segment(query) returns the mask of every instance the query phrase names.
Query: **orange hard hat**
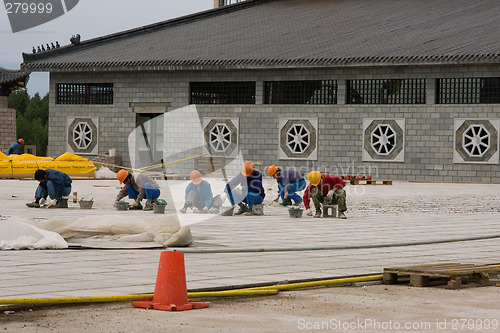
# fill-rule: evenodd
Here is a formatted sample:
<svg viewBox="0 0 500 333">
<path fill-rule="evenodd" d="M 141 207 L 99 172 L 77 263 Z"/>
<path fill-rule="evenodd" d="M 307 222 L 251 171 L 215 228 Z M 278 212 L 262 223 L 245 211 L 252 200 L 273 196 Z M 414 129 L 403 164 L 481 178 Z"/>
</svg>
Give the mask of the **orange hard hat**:
<svg viewBox="0 0 500 333">
<path fill-rule="evenodd" d="M 202 181 L 202 177 L 201 173 L 197 170 L 193 170 L 190 174 L 190 179 L 193 183 L 193 184 L 197 185 L 201 183 Z"/>
<path fill-rule="evenodd" d="M 128 177 L 129 173 L 129 172 L 123 169 L 121 169 L 117 174 L 117 178 L 120 182 L 120 184 L 123 184 L 124 180 Z"/>
<path fill-rule="evenodd" d="M 268 167 L 267 172 L 271 178 L 272 176 L 273 178 L 273 176 L 276 172 L 278 169 L 278 167 L 274 165 L 272 165 Z"/>
<path fill-rule="evenodd" d="M 321 173 L 318 171 L 313 171 L 308 174 L 308 180 L 313 184 L 311 185 L 316 186 L 320 183 L 321 179 Z"/>
<path fill-rule="evenodd" d="M 253 162 L 249 161 L 245 161 L 242 168 L 242 174 L 247 177 L 251 175 L 254 171 L 255 170 L 255 166 Z"/>
<path fill-rule="evenodd" d="M 18 141 L 21 145 L 24 145 L 25 142 L 24 139 L 20 138 Z"/>
</svg>

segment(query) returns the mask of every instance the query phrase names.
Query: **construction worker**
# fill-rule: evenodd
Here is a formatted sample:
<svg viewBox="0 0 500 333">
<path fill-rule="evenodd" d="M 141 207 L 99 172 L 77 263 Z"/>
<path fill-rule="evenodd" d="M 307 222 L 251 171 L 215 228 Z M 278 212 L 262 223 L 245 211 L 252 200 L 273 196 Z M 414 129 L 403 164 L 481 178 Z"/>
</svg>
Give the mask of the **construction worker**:
<svg viewBox="0 0 500 333">
<path fill-rule="evenodd" d="M 12 143 L 8 150 L 6 154 L 8 156 L 12 154 L 18 154 L 19 148 L 24 145 L 24 139 L 21 138 L 17 141 L 13 143 Z"/>
<path fill-rule="evenodd" d="M 201 173 L 197 170 L 193 170 L 190 174 L 190 179 L 191 181 L 187 186 L 185 190 L 185 204 L 180 210 L 181 213 L 186 213 L 187 209 L 191 208 L 194 213 L 208 213 L 218 214 L 222 203 L 220 196 L 221 195 L 213 196 L 211 186 L 208 182 L 202 179 Z"/>
<path fill-rule="evenodd" d="M 120 184 L 125 184 L 115 199 L 115 204 L 127 195 L 130 199 L 134 199 L 133 203 L 129 205 L 129 209 L 134 210 L 140 210 L 142 209 L 146 211 L 153 210 L 152 204 L 155 203 L 160 195 L 159 185 L 147 175 L 143 173 L 136 174 L 132 174 L 122 168 L 117 174 L 117 178 L 120 182 Z M 145 197 L 147 200 L 146 204 L 143 209 L 141 202 Z"/>
<path fill-rule="evenodd" d="M 302 173 L 296 171 L 291 169 L 286 169 L 282 170 L 274 165 L 268 166 L 267 173 L 273 178 L 277 180 L 278 186 L 279 195 L 281 196 L 284 207 L 285 206 L 292 203 L 292 201 L 297 205 L 303 202 L 301 198 L 296 192 L 304 190 L 306 187 L 306 182 L 303 177 Z"/>
<path fill-rule="evenodd" d="M 303 199 L 307 215 L 312 216 L 312 212 L 310 208 L 310 199 L 312 198 L 316 211 L 314 217 L 322 217 L 321 205 L 338 205 L 338 210 L 339 212 L 338 217 L 342 219 L 346 219 L 345 212 L 347 210 L 346 203 L 346 193 L 344 189 L 346 184 L 341 178 L 327 174 L 323 175 L 318 171 L 313 171 L 308 174 L 308 179 L 310 183 L 307 187 L 304 194 Z"/>
<path fill-rule="evenodd" d="M 255 204 L 261 204 L 265 197 L 265 192 L 262 183 L 262 173 L 255 169 L 254 163 L 250 161 L 245 161 L 242 167 L 242 171 L 227 183 L 224 191 L 229 198 L 232 205 L 239 204 L 239 209 L 234 215 L 240 215 L 244 213 L 247 215 L 251 215 L 255 214 L 252 209 Z M 241 191 L 234 190 L 235 188 L 241 184 Z"/>
<path fill-rule="evenodd" d="M 59 208 L 63 197 L 68 196 L 71 192 L 72 179 L 66 174 L 60 171 L 51 169 L 43 170 L 39 169 L 35 172 L 34 177 L 39 183 L 35 193 L 35 202 L 29 203 L 26 205 L 29 207 L 35 207 L 37 208 L 46 204 L 48 196 L 51 200 L 48 203 L 48 208 Z"/>
</svg>

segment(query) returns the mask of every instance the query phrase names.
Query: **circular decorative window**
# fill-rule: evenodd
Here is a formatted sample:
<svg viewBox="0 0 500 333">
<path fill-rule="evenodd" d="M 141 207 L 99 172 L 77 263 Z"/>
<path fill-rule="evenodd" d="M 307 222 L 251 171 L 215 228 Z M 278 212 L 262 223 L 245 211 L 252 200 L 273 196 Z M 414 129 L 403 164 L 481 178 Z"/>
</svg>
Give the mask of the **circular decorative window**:
<svg viewBox="0 0 500 333">
<path fill-rule="evenodd" d="M 474 157 L 480 157 L 484 155 L 491 145 L 490 134 L 483 125 L 479 124 L 475 124 L 468 127 L 465 131 L 463 135 L 463 148 L 469 156 Z"/>
<path fill-rule="evenodd" d="M 80 149 L 87 149 L 91 145 L 93 136 L 92 130 L 88 123 L 84 122 L 80 122 L 74 127 L 73 132 L 73 141 L 77 148 Z"/>
<path fill-rule="evenodd" d="M 214 125 L 210 132 L 210 145 L 214 151 L 219 152 L 225 152 L 231 144 L 231 132 L 227 125 L 222 123 L 219 123 Z"/>
<path fill-rule="evenodd" d="M 298 154 L 303 154 L 310 145 L 311 139 L 311 135 L 308 129 L 302 124 L 294 124 L 288 129 L 286 137 L 286 145 L 293 153 Z"/>
<path fill-rule="evenodd" d="M 382 155 L 389 155 L 394 149 L 396 145 L 396 133 L 390 125 L 386 124 L 380 124 L 375 128 L 371 134 L 371 146 L 377 154 Z"/>
</svg>

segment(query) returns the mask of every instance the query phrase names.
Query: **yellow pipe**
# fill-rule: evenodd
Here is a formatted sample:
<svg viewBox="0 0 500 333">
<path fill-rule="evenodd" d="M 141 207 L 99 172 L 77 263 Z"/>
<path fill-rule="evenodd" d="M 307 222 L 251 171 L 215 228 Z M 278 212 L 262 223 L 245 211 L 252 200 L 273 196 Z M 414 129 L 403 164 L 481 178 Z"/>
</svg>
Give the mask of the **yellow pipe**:
<svg viewBox="0 0 500 333">
<path fill-rule="evenodd" d="M 110 302 L 135 301 L 140 300 L 153 300 L 153 294 L 138 294 L 136 295 L 127 295 L 105 296 L 75 297 L 65 297 L 43 298 L 24 298 L 0 299 L 0 305 L 27 304 L 52 304 L 75 303 L 87 303 Z M 190 292 L 186 295 L 191 298 L 229 297 L 242 296 L 274 295 L 276 295 L 279 291 L 275 289 L 267 289 L 265 290 L 232 290 L 208 292 Z"/>
<path fill-rule="evenodd" d="M 288 290 L 302 288 L 317 287 L 333 285 L 354 283 L 361 282 L 368 282 L 382 280 L 383 275 L 370 275 L 372 276 L 367 276 L 347 278 L 336 279 L 324 280 L 286 284 L 261 287 L 238 289 L 236 290 L 264 290 L 275 289 L 279 291 L 284 290 Z"/>
</svg>

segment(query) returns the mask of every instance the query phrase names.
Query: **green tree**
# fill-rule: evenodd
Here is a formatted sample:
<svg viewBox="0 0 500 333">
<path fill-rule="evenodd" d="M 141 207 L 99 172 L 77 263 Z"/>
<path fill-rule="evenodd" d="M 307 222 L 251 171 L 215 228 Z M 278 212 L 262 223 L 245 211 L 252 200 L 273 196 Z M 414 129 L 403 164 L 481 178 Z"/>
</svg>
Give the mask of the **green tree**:
<svg viewBox="0 0 500 333">
<path fill-rule="evenodd" d="M 37 155 L 42 156 L 46 156 L 48 143 L 48 129 L 49 101 L 49 96 L 47 93 L 42 99 L 37 92 L 31 99 L 25 89 L 13 92 L 9 97 L 9 107 L 16 110 L 17 122 L 17 136 L 22 137 L 27 145 L 36 145 Z"/>
</svg>

